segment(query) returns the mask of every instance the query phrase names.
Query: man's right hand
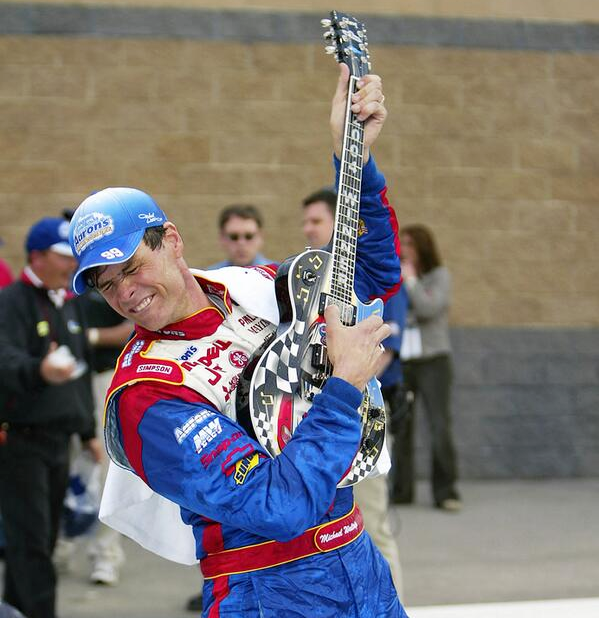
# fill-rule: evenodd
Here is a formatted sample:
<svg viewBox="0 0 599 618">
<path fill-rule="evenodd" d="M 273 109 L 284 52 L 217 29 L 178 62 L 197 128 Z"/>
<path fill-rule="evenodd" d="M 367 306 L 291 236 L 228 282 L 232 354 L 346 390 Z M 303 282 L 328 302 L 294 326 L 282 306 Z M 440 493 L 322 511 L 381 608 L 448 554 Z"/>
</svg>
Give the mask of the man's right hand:
<svg viewBox="0 0 599 618">
<path fill-rule="evenodd" d="M 379 317 L 373 315 L 351 327 L 345 326 L 341 323 L 339 308 L 331 304 L 325 311 L 327 346 L 328 357 L 333 366 L 333 375 L 345 380 L 360 390 L 364 389 L 368 381 L 376 375 L 383 360 L 384 351 L 380 343 L 391 334 L 391 328 Z"/>
<path fill-rule="evenodd" d="M 70 380 L 76 368 L 76 362 L 74 358 L 70 359 L 66 362 L 63 359 L 57 358 L 55 353 L 58 347 L 56 342 L 52 342 L 48 352 L 41 362 L 40 371 L 41 375 L 45 382 L 52 384 L 61 384 Z"/>
<path fill-rule="evenodd" d="M 369 74 L 362 77 L 357 91 L 352 97 L 352 112 L 357 115 L 358 120 L 364 122 L 364 138 L 363 165 L 368 161 L 370 148 L 377 138 L 387 117 L 387 111 L 384 104 L 382 81 L 378 75 Z M 339 64 L 340 73 L 335 94 L 333 98 L 330 119 L 334 150 L 337 157 L 341 159 L 343 134 L 345 126 L 345 115 L 350 75 L 349 68 L 343 63 Z"/>
</svg>

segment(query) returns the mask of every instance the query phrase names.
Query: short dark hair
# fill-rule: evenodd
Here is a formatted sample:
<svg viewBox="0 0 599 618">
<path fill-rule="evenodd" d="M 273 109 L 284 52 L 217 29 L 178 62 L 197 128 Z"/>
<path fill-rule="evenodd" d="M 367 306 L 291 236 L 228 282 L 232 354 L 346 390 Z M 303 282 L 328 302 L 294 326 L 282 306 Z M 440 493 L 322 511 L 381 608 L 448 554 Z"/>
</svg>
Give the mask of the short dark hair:
<svg viewBox="0 0 599 618">
<path fill-rule="evenodd" d="M 157 226 L 146 228 L 144 232 L 143 241 L 149 248 L 153 251 L 161 247 L 164 235 L 165 235 L 166 231 L 163 225 Z"/>
<path fill-rule="evenodd" d="M 153 251 L 161 247 L 166 230 L 163 225 L 146 228 L 142 240 L 145 244 Z M 89 287 L 97 287 L 97 279 L 103 266 L 96 266 L 85 271 L 85 279 Z"/>
<path fill-rule="evenodd" d="M 303 209 L 310 205 L 317 202 L 325 202 L 334 219 L 336 213 L 337 195 L 335 191 L 330 188 L 325 187 L 307 196 L 302 202 Z"/>
<path fill-rule="evenodd" d="M 255 221 L 259 228 L 263 228 L 263 219 L 261 213 L 254 205 L 248 204 L 234 204 L 225 208 L 220 212 L 218 222 L 220 231 L 222 231 L 227 222 L 234 216 Z"/>
</svg>

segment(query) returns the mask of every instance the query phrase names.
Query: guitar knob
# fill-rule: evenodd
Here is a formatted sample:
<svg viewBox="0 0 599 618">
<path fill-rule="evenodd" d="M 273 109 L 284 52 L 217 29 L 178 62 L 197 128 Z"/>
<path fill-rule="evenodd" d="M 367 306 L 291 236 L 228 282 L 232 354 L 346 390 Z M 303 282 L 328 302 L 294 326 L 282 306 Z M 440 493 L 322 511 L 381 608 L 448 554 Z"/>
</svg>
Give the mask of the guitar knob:
<svg viewBox="0 0 599 618">
<path fill-rule="evenodd" d="M 306 285 L 311 285 L 315 282 L 317 278 L 315 273 L 311 271 L 303 271 L 302 275 L 302 279 L 304 283 L 308 284 Z"/>
<path fill-rule="evenodd" d="M 370 438 L 365 438 L 362 442 L 362 449 L 366 451 L 370 451 L 376 444 L 376 442 Z"/>
<path fill-rule="evenodd" d="M 373 420 L 377 420 L 383 417 L 384 415 L 384 411 L 379 408 L 373 407 L 372 407 L 368 409 L 368 418 Z"/>
</svg>

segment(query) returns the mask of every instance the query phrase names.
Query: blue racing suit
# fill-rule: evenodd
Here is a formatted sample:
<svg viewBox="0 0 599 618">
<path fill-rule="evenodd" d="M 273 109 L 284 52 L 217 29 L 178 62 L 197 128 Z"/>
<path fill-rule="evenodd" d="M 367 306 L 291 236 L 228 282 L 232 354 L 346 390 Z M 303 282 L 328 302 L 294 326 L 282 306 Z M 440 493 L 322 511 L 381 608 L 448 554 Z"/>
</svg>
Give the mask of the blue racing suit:
<svg viewBox="0 0 599 618">
<path fill-rule="evenodd" d="M 318 551 L 307 557 L 288 559 L 276 549 L 318 525 L 337 520 L 353 510 L 352 488 L 336 489 L 357 451 L 361 436 L 360 391 L 339 378 L 330 378 L 281 454 L 274 458 L 235 420 L 228 407 L 241 370 L 257 343 L 275 327 L 249 310 L 244 295 L 218 282 L 218 271 L 210 271 L 215 280 L 197 273 L 195 278 L 215 305 L 154 333 L 139 327 L 120 357 L 107 401 L 107 443 L 112 459 L 138 474 L 153 490 L 180 506 L 181 519 L 193 529 L 198 559 L 206 561 L 213 555 L 231 555 L 231 550 L 264 544 L 259 551 L 280 556 L 266 568 L 248 564 L 205 581 L 203 617 L 314 617 L 393 618 L 406 616 L 392 583 L 389 567 L 365 531 L 329 551 Z M 355 291 L 362 300 L 394 294 L 400 284 L 399 251 L 395 215 L 386 200 L 385 182 L 371 158 L 363 171 Z M 266 278 L 270 290 L 274 267 L 235 268 L 234 276 Z M 328 536 L 335 541 L 336 531 Z"/>
</svg>

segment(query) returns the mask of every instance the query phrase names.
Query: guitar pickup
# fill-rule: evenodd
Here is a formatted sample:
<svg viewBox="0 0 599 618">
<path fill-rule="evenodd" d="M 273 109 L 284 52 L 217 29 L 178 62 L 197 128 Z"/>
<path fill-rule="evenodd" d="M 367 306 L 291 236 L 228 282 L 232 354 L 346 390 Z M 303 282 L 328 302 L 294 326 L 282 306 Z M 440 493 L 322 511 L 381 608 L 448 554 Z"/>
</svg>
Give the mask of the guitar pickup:
<svg viewBox="0 0 599 618">
<path fill-rule="evenodd" d="M 316 369 L 324 369 L 328 360 L 328 358 L 325 345 L 320 344 L 313 344 L 312 347 L 312 357 L 311 362 L 312 366 Z"/>
<path fill-rule="evenodd" d="M 357 306 L 340 301 L 331 295 L 323 292 L 320 296 L 318 313 L 322 316 L 327 306 L 331 304 L 335 304 L 339 306 L 342 323 L 348 326 L 352 326 L 356 324 L 357 318 Z"/>
</svg>

